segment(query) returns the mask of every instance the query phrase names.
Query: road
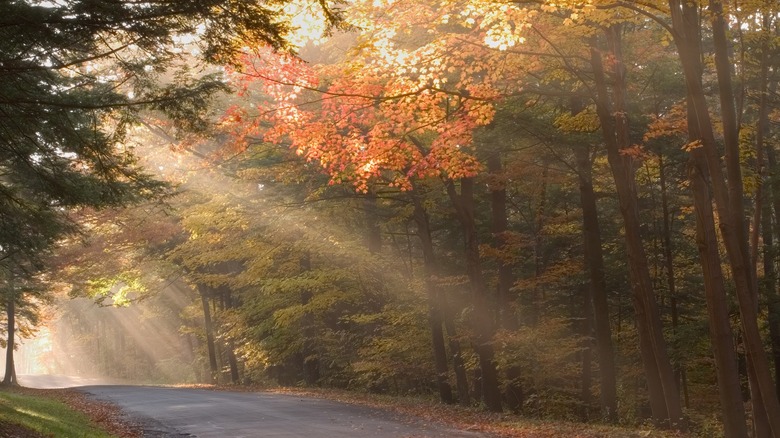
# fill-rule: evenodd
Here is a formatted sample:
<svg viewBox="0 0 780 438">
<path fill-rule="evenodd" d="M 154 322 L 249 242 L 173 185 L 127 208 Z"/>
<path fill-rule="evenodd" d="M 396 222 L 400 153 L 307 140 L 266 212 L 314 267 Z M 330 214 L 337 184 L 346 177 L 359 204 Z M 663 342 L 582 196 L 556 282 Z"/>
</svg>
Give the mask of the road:
<svg viewBox="0 0 780 438">
<path fill-rule="evenodd" d="M 213 438 L 266 437 L 309 438 L 346 437 L 409 438 L 413 437 L 488 438 L 484 434 L 453 429 L 443 425 L 425 423 L 421 420 L 404 417 L 383 410 L 306 397 L 268 393 L 234 392 L 162 387 L 105 385 L 107 386 L 87 386 L 76 388 L 98 399 L 115 403 L 132 418 L 143 425 L 146 437 L 190 437 Z"/>
</svg>

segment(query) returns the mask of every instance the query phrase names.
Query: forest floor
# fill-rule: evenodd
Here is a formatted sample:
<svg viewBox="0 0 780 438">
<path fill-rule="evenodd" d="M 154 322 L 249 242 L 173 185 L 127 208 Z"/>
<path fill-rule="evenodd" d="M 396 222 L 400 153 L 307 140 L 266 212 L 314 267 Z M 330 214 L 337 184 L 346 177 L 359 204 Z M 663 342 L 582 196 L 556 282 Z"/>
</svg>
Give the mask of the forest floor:
<svg viewBox="0 0 780 438">
<path fill-rule="evenodd" d="M 658 430 L 651 427 L 633 428 L 573 422 L 529 419 L 510 414 L 496 414 L 468 408 L 440 404 L 426 399 L 381 396 L 343 391 L 316 389 L 284 388 L 270 389 L 266 388 L 222 387 L 207 385 L 187 385 L 185 387 L 229 391 L 265 391 L 320 398 L 390 410 L 400 414 L 428 421 L 448 424 L 463 430 L 477 431 L 506 438 L 689 438 L 693 435 Z M 72 389 L 39 389 L 17 388 L 13 390 L 24 394 L 60 400 L 72 408 L 85 414 L 100 427 L 119 438 L 142 438 L 142 427 L 128 419 L 119 408 L 109 403 L 93 400 L 80 391 Z M 0 424 L 0 438 L 9 437 L 38 438 L 40 434 L 33 433 L 25 435 L 19 430 L 5 429 L 16 426 Z"/>
<path fill-rule="evenodd" d="M 426 421 L 445 423 L 462 430 L 478 431 L 505 438 L 692 438 L 692 435 L 678 432 L 662 431 L 651 427 L 637 428 L 618 427 L 604 424 L 532 419 L 509 413 L 491 413 L 475 408 L 468 408 L 455 405 L 447 405 L 431 399 L 389 396 L 324 389 L 278 388 L 270 391 L 314 397 L 320 397 L 347 403 L 352 403 L 390 410 L 405 415 L 420 418 Z"/>
</svg>

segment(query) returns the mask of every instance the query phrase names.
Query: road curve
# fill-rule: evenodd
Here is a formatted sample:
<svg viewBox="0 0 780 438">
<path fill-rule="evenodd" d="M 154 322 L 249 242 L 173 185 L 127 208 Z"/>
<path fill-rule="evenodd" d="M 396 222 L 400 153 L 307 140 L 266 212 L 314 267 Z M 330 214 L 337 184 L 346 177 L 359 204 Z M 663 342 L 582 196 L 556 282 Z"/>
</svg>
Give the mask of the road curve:
<svg viewBox="0 0 780 438">
<path fill-rule="evenodd" d="M 97 399 L 113 402 L 144 427 L 145 437 L 190 437 L 213 438 L 267 437 L 304 438 L 352 437 L 403 438 L 433 437 L 462 438 L 487 438 L 487 435 L 471 431 L 463 431 L 402 416 L 383 410 L 319 399 L 273 393 L 237 392 L 143 386 L 85 386 L 77 388 Z"/>
</svg>

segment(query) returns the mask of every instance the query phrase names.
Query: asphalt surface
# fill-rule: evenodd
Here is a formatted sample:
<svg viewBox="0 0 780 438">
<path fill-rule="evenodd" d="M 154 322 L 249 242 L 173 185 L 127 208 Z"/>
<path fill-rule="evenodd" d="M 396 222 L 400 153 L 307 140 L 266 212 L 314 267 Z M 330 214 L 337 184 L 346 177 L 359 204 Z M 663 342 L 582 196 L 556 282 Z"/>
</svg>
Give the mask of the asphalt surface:
<svg viewBox="0 0 780 438">
<path fill-rule="evenodd" d="M 296 437 L 309 438 L 346 437 L 413 438 L 425 437 L 470 438 L 485 438 L 489 436 L 477 432 L 456 430 L 443 425 L 426 423 L 419 419 L 401 416 L 387 411 L 320 399 L 280 394 L 235 392 L 194 389 L 112 385 L 108 386 L 85 386 L 76 388 L 98 399 L 113 402 L 144 428 L 145 437 L 166 438 L 183 437 L 220 438 L 259 437 Z"/>
</svg>

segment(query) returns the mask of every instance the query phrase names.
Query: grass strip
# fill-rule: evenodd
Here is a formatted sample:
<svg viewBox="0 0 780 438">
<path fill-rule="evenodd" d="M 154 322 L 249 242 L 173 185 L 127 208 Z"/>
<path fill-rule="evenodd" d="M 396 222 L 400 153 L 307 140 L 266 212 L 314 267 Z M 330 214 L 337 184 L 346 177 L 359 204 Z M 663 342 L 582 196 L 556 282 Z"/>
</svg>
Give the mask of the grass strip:
<svg viewBox="0 0 780 438">
<path fill-rule="evenodd" d="M 112 436 L 98 427 L 85 415 L 72 409 L 64 403 L 54 399 L 23 394 L 8 388 L 1 388 L 0 393 L 0 423 L 6 423 L 15 424 L 48 436 L 67 438 L 111 438 Z"/>
</svg>

